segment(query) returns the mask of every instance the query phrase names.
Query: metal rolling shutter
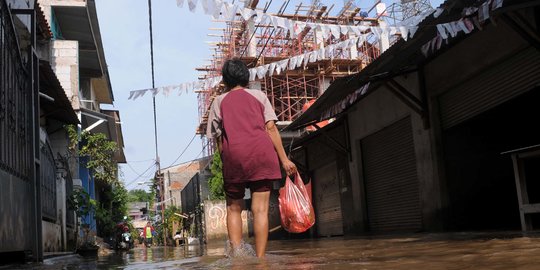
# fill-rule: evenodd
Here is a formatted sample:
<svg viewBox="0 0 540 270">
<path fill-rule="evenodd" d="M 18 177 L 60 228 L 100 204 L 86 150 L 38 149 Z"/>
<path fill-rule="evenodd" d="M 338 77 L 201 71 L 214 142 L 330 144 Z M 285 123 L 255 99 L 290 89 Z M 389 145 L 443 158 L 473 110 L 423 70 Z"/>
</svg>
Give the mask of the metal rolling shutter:
<svg viewBox="0 0 540 270">
<path fill-rule="evenodd" d="M 382 130 L 363 139 L 361 143 L 367 202 L 369 225 L 371 231 L 416 231 L 422 228 L 419 189 L 419 184 L 417 176 L 416 162 L 410 116 Z"/>
<path fill-rule="evenodd" d="M 439 101 L 441 116 L 441 124 L 443 129 L 447 129 L 490 109 L 525 92 L 530 90 L 540 84 L 540 55 L 537 50 L 530 48 L 514 55 L 490 69 L 483 72 L 453 89 L 443 94 L 439 97 Z"/>
<path fill-rule="evenodd" d="M 339 183 L 337 175 L 337 165 L 335 161 L 316 170 L 314 176 L 314 195 L 317 232 L 319 236 L 324 236 L 343 235 L 343 226 L 340 195 L 339 190 Z"/>
</svg>

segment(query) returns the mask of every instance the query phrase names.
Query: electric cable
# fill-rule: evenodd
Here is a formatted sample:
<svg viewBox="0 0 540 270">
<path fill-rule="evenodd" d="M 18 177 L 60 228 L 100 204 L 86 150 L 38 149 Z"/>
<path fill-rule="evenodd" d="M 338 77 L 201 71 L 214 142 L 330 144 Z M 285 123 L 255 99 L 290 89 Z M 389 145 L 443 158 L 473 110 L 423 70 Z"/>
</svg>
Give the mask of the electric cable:
<svg viewBox="0 0 540 270">
<path fill-rule="evenodd" d="M 126 184 L 126 188 L 127 187 L 131 185 L 136 181 L 142 177 L 143 177 L 143 175 L 156 165 L 155 163 L 151 165 L 149 165 L 151 166 L 147 168 L 144 172 L 140 174 L 134 179 Z"/>
<path fill-rule="evenodd" d="M 126 163 L 131 170 L 132 171 L 137 175 L 141 175 L 142 174 L 138 172 L 128 163 L 130 162 L 126 162 Z M 147 160 L 150 161 L 154 161 L 153 159 L 149 159 L 151 160 Z M 153 164 L 155 164 L 154 162 Z"/>
<path fill-rule="evenodd" d="M 166 168 L 173 166 L 182 156 L 186 151 L 192 143 L 196 137 L 197 135 L 196 133 L 192 138 L 188 144 L 183 150 L 177 158 L 167 167 Z"/>
</svg>

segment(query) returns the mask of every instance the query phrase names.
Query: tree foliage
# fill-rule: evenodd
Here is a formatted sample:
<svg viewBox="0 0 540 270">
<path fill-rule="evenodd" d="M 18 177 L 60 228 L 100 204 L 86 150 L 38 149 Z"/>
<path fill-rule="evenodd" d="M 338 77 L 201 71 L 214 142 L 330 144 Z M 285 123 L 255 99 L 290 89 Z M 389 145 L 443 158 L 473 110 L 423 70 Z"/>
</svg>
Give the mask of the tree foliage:
<svg viewBox="0 0 540 270">
<path fill-rule="evenodd" d="M 211 176 L 209 180 L 210 195 L 212 200 L 221 200 L 225 199 L 224 184 L 223 180 L 222 165 L 223 167 L 221 157 L 219 151 L 216 151 L 213 156 L 211 168 Z"/>
<path fill-rule="evenodd" d="M 82 165 L 91 171 L 93 177 L 106 186 L 101 190 L 102 194 L 99 201 L 93 200 L 86 191 L 82 190 L 74 191 L 69 200 L 70 207 L 77 212 L 78 217 L 84 217 L 91 213 L 94 213 L 99 229 L 100 235 L 110 235 L 114 230 L 116 223 L 122 221 L 128 210 L 127 204 L 128 200 L 128 193 L 118 176 L 119 171 L 117 163 L 114 159 L 114 155 L 118 148 L 116 143 L 109 140 L 105 134 L 86 132 L 79 133 L 75 126 L 71 125 L 65 127 L 70 141 L 68 148 L 70 155 L 78 158 L 81 163 L 81 157 L 86 157 L 86 162 Z"/>
<path fill-rule="evenodd" d="M 128 202 L 149 202 L 153 201 L 155 196 L 151 193 L 153 192 L 148 192 L 142 189 L 135 189 L 133 190 L 129 190 L 128 195 Z"/>
<path fill-rule="evenodd" d="M 83 217 L 94 211 L 96 207 L 96 201 L 92 199 L 86 191 L 82 189 L 75 189 L 67 199 L 68 208 L 76 213 L 77 217 Z M 83 225 L 88 225 L 84 223 L 86 219 L 83 219 Z"/>
<path fill-rule="evenodd" d="M 117 145 L 115 142 L 108 140 L 105 134 L 101 133 L 97 133 L 83 132 L 81 136 L 84 143 L 80 148 L 79 155 L 90 157 L 86 164 L 87 168 L 92 171 L 93 175 L 96 179 L 109 184 L 118 184 L 119 181 L 117 175 L 117 164 L 114 159 L 114 154 L 118 149 Z"/>
<path fill-rule="evenodd" d="M 99 229 L 101 235 L 113 235 L 115 231 L 115 226 L 127 215 L 128 211 L 128 193 L 123 184 L 119 183 L 120 184 L 115 184 L 105 191 L 105 195 L 103 199 L 97 203 L 95 214 Z"/>
<path fill-rule="evenodd" d="M 165 219 L 165 223 L 169 237 L 173 237 L 175 232 L 173 230 L 173 223 L 178 223 L 179 227 L 177 228 L 182 228 L 182 220 L 180 216 L 176 215 L 177 214 L 181 214 L 181 209 L 174 205 L 173 205 L 166 208 L 164 214 Z"/>
</svg>

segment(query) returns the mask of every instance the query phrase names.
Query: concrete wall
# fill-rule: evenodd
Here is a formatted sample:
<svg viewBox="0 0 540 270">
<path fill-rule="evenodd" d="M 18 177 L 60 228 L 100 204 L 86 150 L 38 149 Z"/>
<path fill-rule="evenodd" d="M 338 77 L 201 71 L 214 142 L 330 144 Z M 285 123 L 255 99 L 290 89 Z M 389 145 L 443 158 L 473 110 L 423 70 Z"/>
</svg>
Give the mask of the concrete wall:
<svg viewBox="0 0 540 270">
<path fill-rule="evenodd" d="M 440 228 L 440 218 L 441 200 L 439 180 L 435 173 L 433 159 L 433 147 L 431 129 L 425 129 L 422 118 L 408 107 L 385 87 L 381 87 L 355 105 L 348 114 L 352 160 L 349 164 L 350 173 L 352 181 L 352 194 L 356 221 L 365 231 L 366 217 L 365 192 L 361 164 L 360 140 L 365 137 L 378 131 L 409 115 L 411 116 L 413 138 L 417 163 L 417 174 L 420 188 L 423 225 L 424 229 L 433 230 Z M 413 73 L 395 79 L 417 97 L 420 97 L 417 85 L 417 74 Z"/>
<path fill-rule="evenodd" d="M 62 226 L 59 224 L 53 223 L 46 221 L 42 221 L 43 244 L 43 252 L 55 252 L 62 251 L 63 249 L 62 230 Z"/>
<path fill-rule="evenodd" d="M 204 203 L 204 211 L 205 215 L 204 220 L 206 236 L 206 239 L 209 244 L 212 241 L 221 241 L 227 238 L 226 213 L 227 213 L 225 201 L 215 201 L 206 200 Z M 248 219 L 252 219 L 251 213 L 246 210 L 242 211 L 243 232 L 245 239 L 248 234 Z"/>
<path fill-rule="evenodd" d="M 59 80 L 68 98 L 71 102 L 73 109 L 77 111 L 80 107 L 79 98 L 79 54 L 78 41 L 56 40 L 51 43 L 51 65 Z"/>
</svg>

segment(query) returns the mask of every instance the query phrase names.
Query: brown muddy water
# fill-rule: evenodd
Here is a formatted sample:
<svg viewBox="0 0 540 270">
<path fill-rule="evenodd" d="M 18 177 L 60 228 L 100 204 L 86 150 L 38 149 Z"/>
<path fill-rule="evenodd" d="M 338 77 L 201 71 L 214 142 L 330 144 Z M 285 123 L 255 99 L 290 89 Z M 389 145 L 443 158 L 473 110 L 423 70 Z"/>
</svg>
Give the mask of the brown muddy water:
<svg viewBox="0 0 540 270">
<path fill-rule="evenodd" d="M 92 259 L 77 256 L 61 257 L 46 260 L 41 264 L 0 266 L 0 269 L 36 269 L 40 270 L 59 269 L 124 269 L 133 270 L 178 269 L 294 269 L 302 270 L 313 269 L 518 269 L 540 269 L 540 235 L 523 236 L 518 234 L 455 233 L 457 234 L 423 234 L 349 239 L 339 237 L 322 239 L 270 241 L 266 259 L 262 260 L 250 257 L 229 259 L 224 257 L 225 243 L 218 243 L 203 247 L 195 246 L 168 248 L 163 247 L 139 248 L 130 251 Z"/>
</svg>

